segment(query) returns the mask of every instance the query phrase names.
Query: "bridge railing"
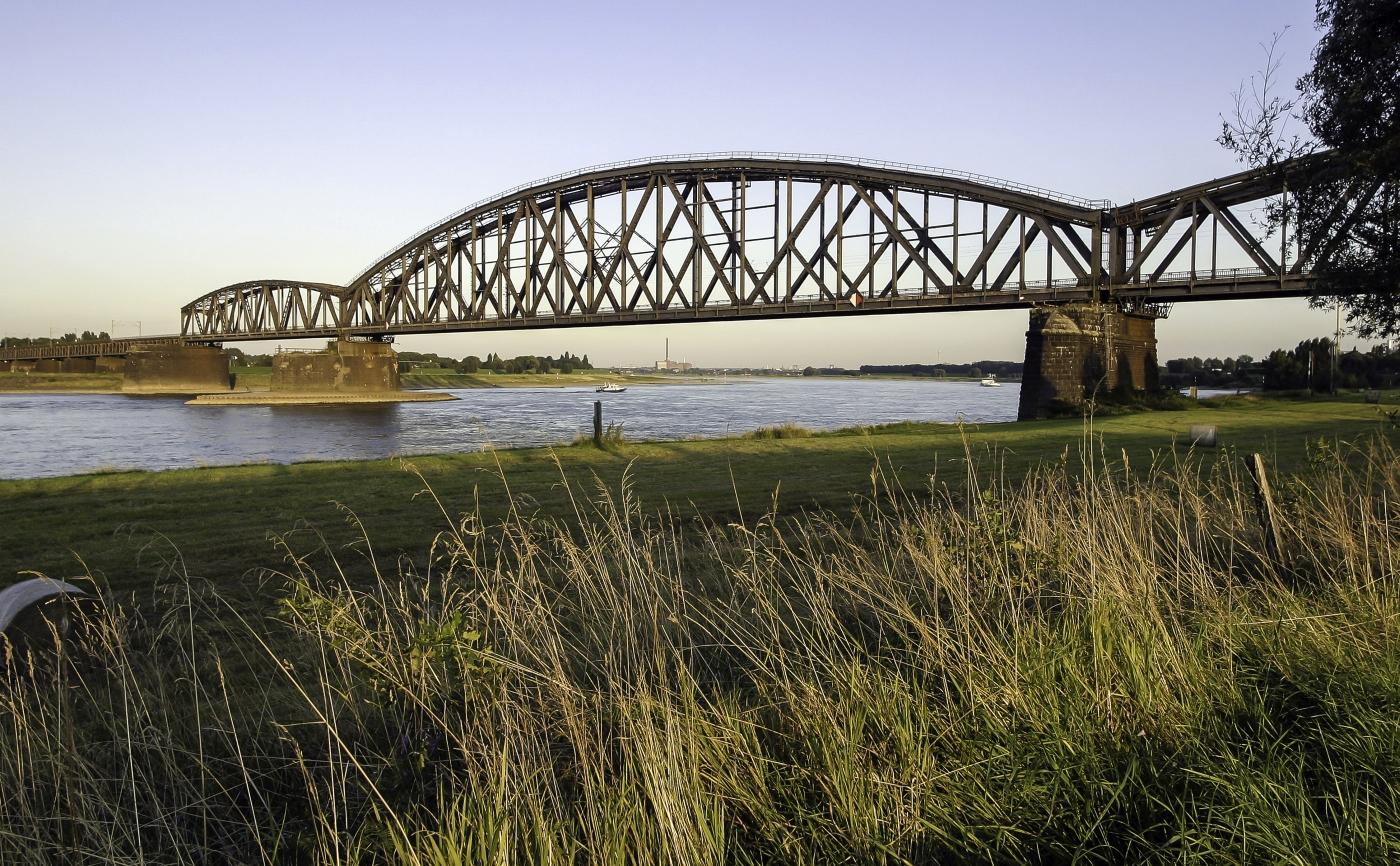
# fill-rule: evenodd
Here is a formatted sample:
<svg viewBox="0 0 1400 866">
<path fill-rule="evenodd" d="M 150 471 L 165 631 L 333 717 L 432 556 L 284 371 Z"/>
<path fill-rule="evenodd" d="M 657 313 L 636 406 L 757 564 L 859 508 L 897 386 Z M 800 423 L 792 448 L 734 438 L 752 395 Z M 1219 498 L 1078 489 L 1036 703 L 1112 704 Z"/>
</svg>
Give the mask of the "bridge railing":
<svg viewBox="0 0 1400 866">
<path fill-rule="evenodd" d="M 374 259 L 373 263 L 354 276 L 346 285 L 353 285 L 372 272 L 385 257 L 438 226 L 451 222 L 480 207 L 531 188 L 547 185 L 581 175 L 647 165 L 654 163 L 733 159 L 773 160 L 788 162 L 828 162 L 857 165 L 861 167 L 910 172 L 969 181 L 1000 189 L 1028 194 L 1087 209 L 1104 210 L 1113 207 L 1112 202 L 1102 199 L 1088 199 L 1001 178 L 962 170 L 826 153 L 743 151 L 725 151 L 670 154 L 597 164 L 523 183 L 475 202 L 437 221 L 410 235 Z"/>
<path fill-rule="evenodd" d="M 1218 268 L 1214 270 L 1203 268 L 1192 271 L 1176 271 L 1164 273 L 1154 279 L 1145 278 L 1133 281 L 1125 285 L 1143 285 L 1147 286 L 1168 283 L 1180 283 L 1210 281 L 1228 281 L 1246 278 L 1256 280 L 1261 277 L 1277 278 L 1278 275 L 1256 267 L 1238 267 L 1236 268 Z"/>
</svg>

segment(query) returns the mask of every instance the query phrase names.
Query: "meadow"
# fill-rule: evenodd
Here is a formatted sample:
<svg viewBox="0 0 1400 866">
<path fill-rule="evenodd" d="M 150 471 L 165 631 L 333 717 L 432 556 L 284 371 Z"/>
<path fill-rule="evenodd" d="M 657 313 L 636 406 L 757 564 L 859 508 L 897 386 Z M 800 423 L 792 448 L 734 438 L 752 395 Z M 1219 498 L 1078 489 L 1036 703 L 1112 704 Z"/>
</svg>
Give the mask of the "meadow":
<svg viewBox="0 0 1400 866">
<path fill-rule="evenodd" d="M 419 456 L 393 460 L 250 465 L 151 472 L 116 471 L 47 479 L 0 480 L 0 568 L 10 575 L 25 568 L 63 577 L 91 570 L 116 592 L 146 591 L 151 564 L 177 550 L 191 572 L 208 577 L 228 592 L 256 594 L 258 570 L 278 566 L 284 554 L 268 541 L 271 534 L 337 547 L 354 542 L 357 533 L 344 517 L 349 510 L 371 531 L 381 564 L 423 556 L 439 527 L 437 514 L 422 503 L 420 473 L 452 514 L 478 510 L 485 521 L 498 522 L 513 512 L 549 516 L 567 515 L 571 501 L 592 496 L 599 484 L 615 490 L 626 472 L 643 509 L 732 521 L 773 509 L 785 514 L 812 508 L 840 509 L 871 489 L 870 474 L 877 464 L 904 488 L 918 493 L 942 484 L 960 485 L 970 465 L 1015 482 L 1046 461 L 1078 466 L 1085 437 L 1093 437 L 1109 457 L 1130 459 L 1135 472 L 1189 449 L 1187 434 L 1194 424 L 1216 425 L 1222 452 L 1262 452 L 1283 471 L 1305 466 L 1308 450 L 1319 437 L 1345 441 L 1396 428 L 1373 406 L 1352 402 L 1227 398 L 1188 411 L 1140 413 L 1096 419 L 1089 426 L 1077 419 L 986 425 L 902 424 L 799 436 L 773 431 L 727 439 L 625 444 L 600 451 L 588 445 Z"/>
<path fill-rule="evenodd" d="M 374 463 L 256 466 L 0 482 L 4 561 L 88 581 L 108 602 L 86 631 L 63 643 L 61 660 L 9 666 L 0 691 L 0 862 L 229 863 L 1386 863 L 1400 857 L 1400 520 L 1400 470 L 1393 423 L 1363 404 L 1234 400 L 1197 410 L 973 428 L 921 424 L 803 436 L 792 430 L 742 439 L 499 452 Z M 1265 545 L 1254 487 L 1239 457 L 1250 450 L 1268 454 L 1281 548 Z M 1222 447 L 1202 452 L 1182 442 L 1187 424 L 1216 423 Z"/>
<path fill-rule="evenodd" d="M 120 373 L 48 373 L 5 371 L 0 373 L 0 393 L 15 392 L 96 392 L 119 391 L 121 387 L 122 377 Z"/>
</svg>

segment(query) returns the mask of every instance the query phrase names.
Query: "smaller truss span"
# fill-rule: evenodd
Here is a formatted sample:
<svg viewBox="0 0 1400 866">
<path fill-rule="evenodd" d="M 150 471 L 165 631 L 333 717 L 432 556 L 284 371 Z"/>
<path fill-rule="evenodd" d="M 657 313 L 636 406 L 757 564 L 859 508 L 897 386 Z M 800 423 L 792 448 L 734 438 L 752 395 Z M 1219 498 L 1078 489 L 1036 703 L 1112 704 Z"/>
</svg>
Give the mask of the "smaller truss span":
<svg viewBox="0 0 1400 866">
<path fill-rule="evenodd" d="M 201 296 L 183 307 L 181 313 L 181 334 L 187 337 L 216 336 L 233 333 L 254 335 L 335 330 L 341 326 L 344 300 L 348 292 L 347 287 L 326 283 L 271 279 L 244 282 L 226 286 Z"/>
</svg>

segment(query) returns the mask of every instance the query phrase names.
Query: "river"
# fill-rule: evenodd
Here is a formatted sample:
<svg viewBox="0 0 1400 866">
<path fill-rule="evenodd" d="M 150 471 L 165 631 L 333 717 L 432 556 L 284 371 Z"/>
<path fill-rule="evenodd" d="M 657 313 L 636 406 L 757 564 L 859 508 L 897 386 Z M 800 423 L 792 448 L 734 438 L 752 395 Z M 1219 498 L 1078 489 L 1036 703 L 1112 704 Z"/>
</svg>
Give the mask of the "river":
<svg viewBox="0 0 1400 866">
<path fill-rule="evenodd" d="M 633 385 L 623 394 L 595 394 L 592 388 L 507 388 L 452 391 L 457 401 L 374 405 L 197 407 L 184 405 L 183 398 L 66 394 L 0 394 L 0 479 L 56 476 L 115 469 L 163 469 L 262 462 L 287 463 L 320 459 L 367 459 L 404 455 L 478 450 L 484 446 L 509 447 L 567 443 L 591 428 L 593 400 L 603 399 L 605 423 L 620 423 L 628 440 L 662 440 L 735 435 L 761 427 L 790 422 L 815 430 L 910 420 L 1006 422 L 1015 419 L 1020 387 L 1014 382 L 994 389 L 963 382 L 864 379 L 855 380 L 797 378 L 741 379 L 726 385 Z"/>
</svg>

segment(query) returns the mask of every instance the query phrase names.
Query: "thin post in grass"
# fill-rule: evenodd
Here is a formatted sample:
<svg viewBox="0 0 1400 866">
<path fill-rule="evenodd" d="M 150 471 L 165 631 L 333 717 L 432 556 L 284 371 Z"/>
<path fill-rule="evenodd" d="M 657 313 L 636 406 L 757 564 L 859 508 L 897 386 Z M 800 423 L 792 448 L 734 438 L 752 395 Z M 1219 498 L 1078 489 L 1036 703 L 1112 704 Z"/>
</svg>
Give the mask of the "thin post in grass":
<svg viewBox="0 0 1400 866">
<path fill-rule="evenodd" d="M 1280 564 L 1281 541 L 1275 515 L 1275 509 L 1271 487 L 1268 479 L 1263 456 L 1258 453 L 1252 453 L 1246 460 L 1247 467 L 1254 483 L 1256 505 L 1263 530 L 1267 554 L 1276 566 Z"/>
<path fill-rule="evenodd" d="M 593 441 L 596 448 L 603 448 L 603 437 L 602 404 L 602 400 L 595 400 L 593 418 Z"/>
</svg>

